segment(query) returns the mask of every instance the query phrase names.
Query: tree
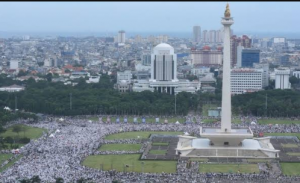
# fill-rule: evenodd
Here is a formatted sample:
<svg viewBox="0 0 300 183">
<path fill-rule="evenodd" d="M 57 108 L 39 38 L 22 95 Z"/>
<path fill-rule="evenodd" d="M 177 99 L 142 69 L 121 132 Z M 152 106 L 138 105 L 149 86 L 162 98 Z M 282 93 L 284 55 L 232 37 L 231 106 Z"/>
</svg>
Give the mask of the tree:
<svg viewBox="0 0 300 183">
<path fill-rule="evenodd" d="M 55 183 L 64 183 L 64 179 L 60 177 L 56 178 L 55 179 Z"/>
<path fill-rule="evenodd" d="M 19 77 L 26 76 L 28 73 L 22 70 L 20 70 L 17 76 Z"/>
<path fill-rule="evenodd" d="M 41 183 L 41 178 L 40 180 L 39 176 L 35 175 L 37 176 L 33 176 L 30 180 L 31 180 L 31 183 Z"/>
<path fill-rule="evenodd" d="M 50 82 L 52 81 L 52 76 L 53 78 L 52 73 L 48 73 L 46 76 L 47 81 Z"/>
<path fill-rule="evenodd" d="M 289 78 L 289 81 L 293 87 L 298 84 L 300 84 L 300 79 L 296 78 L 298 77 L 292 76 Z"/>
<path fill-rule="evenodd" d="M 8 136 L 4 138 L 4 140 L 5 142 L 10 144 L 11 148 L 13 143 L 14 143 L 14 139 L 12 137 Z"/>
<path fill-rule="evenodd" d="M 20 125 L 17 125 L 13 126 L 13 127 L 12 131 L 18 134 L 19 137 L 19 132 L 23 131 L 22 130 L 22 129 Z"/>
</svg>

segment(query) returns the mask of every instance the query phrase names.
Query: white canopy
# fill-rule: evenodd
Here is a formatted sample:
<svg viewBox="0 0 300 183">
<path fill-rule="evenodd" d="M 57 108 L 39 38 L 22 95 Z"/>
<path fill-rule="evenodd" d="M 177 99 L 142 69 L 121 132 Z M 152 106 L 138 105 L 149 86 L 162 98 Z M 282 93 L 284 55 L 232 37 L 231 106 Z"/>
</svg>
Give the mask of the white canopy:
<svg viewBox="0 0 300 183">
<path fill-rule="evenodd" d="M 49 138 L 50 137 L 53 138 L 54 136 L 54 134 L 50 134 Z"/>
<path fill-rule="evenodd" d="M 59 133 L 60 131 L 58 128 L 55 133 Z"/>
<path fill-rule="evenodd" d="M 252 120 L 251 125 L 255 125 L 257 124 L 253 121 Z"/>
<path fill-rule="evenodd" d="M 92 120 L 87 121 L 90 123 L 92 123 Z"/>
<path fill-rule="evenodd" d="M 184 135 L 191 135 L 187 132 L 184 132 Z"/>
<path fill-rule="evenodd" d="M 59 121 L 63 121 L 65 119 L 61 118 L 60 117 Z"/>
<path fill-rule="evenodd" d="M 175 125 L 176 124 L 180 124 L 179 121 L 176 121 Z"/>
</svg>

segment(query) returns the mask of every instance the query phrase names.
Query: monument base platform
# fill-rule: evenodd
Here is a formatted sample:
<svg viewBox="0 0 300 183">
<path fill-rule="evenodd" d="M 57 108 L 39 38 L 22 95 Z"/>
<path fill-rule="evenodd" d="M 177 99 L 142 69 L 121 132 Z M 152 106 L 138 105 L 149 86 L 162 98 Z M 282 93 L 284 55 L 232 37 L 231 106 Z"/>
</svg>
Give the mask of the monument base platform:
<svg viewBox="0 0 300 183">
<path fill-rule="evenodd" d="M 244 139 L 240 146 L 222 146 L 210 145 L 210 139 L 206 138 L 199 138 L 188 136 L 179 136 L 179 141 L 177 145 L 176 152 L 177 155 L 180 155 L 180 157 L 209 157 L 232 158 L 279 158 L 279 150 L 275 150 L 273 146 L 270 142 L 270 137 L 259 138 L 249 139 Z"/>
</svg>

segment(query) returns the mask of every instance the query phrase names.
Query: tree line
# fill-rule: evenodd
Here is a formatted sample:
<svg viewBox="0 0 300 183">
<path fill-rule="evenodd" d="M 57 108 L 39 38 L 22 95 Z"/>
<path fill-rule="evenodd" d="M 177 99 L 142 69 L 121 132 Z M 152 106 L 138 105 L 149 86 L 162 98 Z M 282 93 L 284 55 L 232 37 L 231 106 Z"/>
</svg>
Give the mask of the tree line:
<svg viewBox="0 0 300 183">
<path fill-rule="evenodd" d="M 175 96 L 173 95 L 147 91 L 141 92 L 120 93 L 113 88 L 113 78 L 108 75 L 102 75 L 99 83 L 87 84 L 83 78 L 78 80 L 78 84 L 75 86 L 65 85 L 61 82 L 54 83 L 46 80 L 37 82 L 31 78 L 28 80 L 20 83 L 9 78 L 0 78 L 0 84 L 2 80 L 7 85 L 15 82 L 26 85 L 26 90 L 16 93 L 0 92 L 0 107 L 8 106 L 14 109 L 17 102 L 17 109 L 36 113 L 50 114 L 57 115 L 96 115 L 100 114 L 113 115 L 175 115 Z M 232 96 L 232 110 L 234 114 L 239 115 L 270 116 L 274 117 L 299 116 L 300 108 L 300 92 L 295 90 L 277 90 L 269 89 L 264 91 Z M 222 81 L 218 79 L 216 85 L 216 89 L 215 93 L 203 93 L 199 92 L 194 94 L 183 92 L 179 93 L 176 97 L 176 115 L 187 115 L 190 110 L 200 114 L 203 105 L 210 103 L 214 103 L 221 104 Z M 266 102 L 266 94 L 268 96 Z"/>
</svg>

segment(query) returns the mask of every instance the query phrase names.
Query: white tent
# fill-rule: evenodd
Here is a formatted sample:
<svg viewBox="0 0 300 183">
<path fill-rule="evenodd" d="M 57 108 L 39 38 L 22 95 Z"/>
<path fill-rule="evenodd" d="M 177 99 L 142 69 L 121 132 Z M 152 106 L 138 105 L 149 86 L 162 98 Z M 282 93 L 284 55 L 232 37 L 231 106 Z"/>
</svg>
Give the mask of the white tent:
<svg viewBox="0 0 300 183">
<path fill-rule="evenodd" d="M 175 124 L 180 124 L 178 120 Z"/>
<path fill-rule="evenodd" d="M 87 121 L 90 123 L 92 123 L 92 120 Z"/>
<path fill-rule="evenodd" d="M 184 135 L 191 135 L 187 132 L 185 132 Z"/>
<path fill-rule="evenodd" d="M 59 121 L 64 121 L 64 119 L 62 118 L 60 118 Z"/>
<path fill-rule="evenodd" d="M 257 124 L 253 121 L 252 120 L 251 125 L 255 125 Z"/>
<path fill-rule="evenodd" d="M 50 134 L 50 136 L 48 137 L 54 138 L 54 134 Z"/>
<path fill-rule="evenodd" d="M 55 133 L 59 133 L 60 131 L 58 128 Z"/>
</svg>

